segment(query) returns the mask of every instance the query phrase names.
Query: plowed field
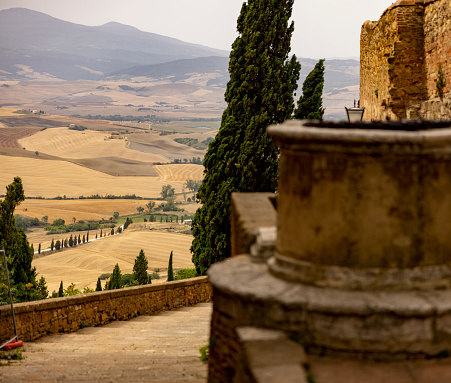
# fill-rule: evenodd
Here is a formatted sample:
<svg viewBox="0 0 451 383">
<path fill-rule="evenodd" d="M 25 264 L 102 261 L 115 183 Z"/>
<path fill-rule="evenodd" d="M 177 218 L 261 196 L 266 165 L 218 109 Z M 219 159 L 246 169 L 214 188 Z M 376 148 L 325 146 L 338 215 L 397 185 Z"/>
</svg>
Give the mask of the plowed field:
<svg viewBox="0 0 451 383">
<path fill-rule="evenodd" d="M 40 128 L 28 127 L 13 128 L 7 127 L 0 127 L 0 148 L 22 148 L 18 140 L 25 137 L 30 136 L 40 131 Z"/>
</svg>

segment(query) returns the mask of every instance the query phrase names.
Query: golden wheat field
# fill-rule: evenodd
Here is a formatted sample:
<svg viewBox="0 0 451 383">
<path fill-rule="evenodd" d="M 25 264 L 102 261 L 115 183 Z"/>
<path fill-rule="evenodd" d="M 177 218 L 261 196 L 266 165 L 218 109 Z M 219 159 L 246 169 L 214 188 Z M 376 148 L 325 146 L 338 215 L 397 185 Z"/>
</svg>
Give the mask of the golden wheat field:
<svg viewBox="0 0 451 383">
<path fill-rule="evenodd" d="M 203 179 L 203 174 L 204 168 L 202 165 L 190 164 L 181 165 L 177 164 L 172 164 L 168 165 L 155 165 L 154 167 L 159 174 L 161 179 L 168 182 L 184 182 L 189 179 L 198 180 Z"/>
<path fill-rule="evenodd" d="M 178 201 L 182 201 L 193 194 L 187 190 L 184 198 L 182 191 L 185 181 L 189 179 L 199 180 L 203 178 L 203 166 L 191 164 L 152 165 L 153 162 L 166 162 L 170 158 L 189 158 L 203 156 L 202 152 L 173 141 L 174 135 L 160 136 L 159 132 L 131 133 L 141 150 L 131 149 L 131 140 L 122 134 L 123 139 L 112 139 L 107 131 L 86 130 L 82 131 L 71 130 L 66 127 L 43 129 L 34 126 L 36 133 L 18 140 L 19 145 L 27 150 L 14 149 L 22 153 L 4 151 L 0 156 L 0 195 L 5 193 L 5 189 L 17 175 L 22 178 L 26 197 L 53 198 L 59 196 L 75 199 L 54 200 L 44 199 L 27 199 L 17 207 L 15 213 L 34 218 L 48 217 L 50 223 L 61 217 L 67 224 L 74 221 L 109 219 L 116 210 L 121 216 L 137 213 L 137 206 L 145 207 L 148 201 L 159 197 L 163 185 L 171 184 L 175 189 Z M 149 261 L 149 271 L 160 268 L 162 277 L 166 275 L 170 251 L 174 251 L 173 269 L 192 268 L 190 248 L 193 236 L 174 232 L 168 232 L 154 223 L 140 224 L 135 223 L 121 234 L 94 240 L 101 230 L 89 231 L 90 242 L 56 252 L 42 254 L 32 262 L 40 276 L 45 276 L 50 293 L 57 290 L 61 281 L 66 289 L 73 282 L 80 291 L 86 287 L 95 288 L 97 278 L 103 273 L 111 273 L 117 262 L 123 274 L 131 273 L 135 260 L 140 250 L 144 250 Z M 49 248 L 51 241 L 70 237 L 70 233 L 46 236 L 43 228 L 31 231 L 26 235 L 36 251 L 40 243 L 43 250 Z M 95 195 L 134 195 L 145 198 L 143 200 L 129 199 L 105 199 L 85 200 L 77 197 Z M 12 109 L 0 108 L 0 117 L 6 117 L 1 121 L 7 123 L 9 117 L 18 117 Z M 186 212 L 193 213 L 199 205 L 182 203 Z M 201 141 L 214 133 L 195 132 L 196 137 Z M 186 229 L 186 225 L 179 225 L 178 230 Z M 71 233 L 82 237 L 85 233 Z M 83 121 L 72 122 L 83 126 Z M 164 278 L 153 282 L 165 282 Z"/>
<path fill-rule="evenodd" d="M 202 171 L 202 165 L 174 165 L 166 170 L 165 167 L 171 165 L 165 165 L 159 168 L 160 177 L 147 177 L 143 176 L 129 177 L 117 177 L 64 161 L 41 160 L 37 158 L 29 158 L 5 156 L 0 156 L 1 171 L 0 175 L 0 194 L 4 191 L 6 186 L 13 181 L 14 176 L 20 176 L 23 182 L 26 196 L 50 198 L 66 195 L 71 198 L 76 198 L 95 194 L 104 195 L 112 194 L 117 195 L 135 194 L 145 198 L 156 198 L 160 197 L 162 186 L 169 183 L 174 187 L 177 193 L 181 193 L 184 181 L 189 178 L 197 180 Z M 192 170 L 194 174 L 190 172 L 187 168 Z"/>
<path fill-rule="evenodd" d="M 66 127 L 43 130 L 33 135 L 19 140 L 19 143 L 28 150 L 44 153 L 63 158 L 78 159 L 86 158 L 119 157 L 142 162 L 163 162 L 168 161 L 166 157 L 162 155 L 144 152 L 128 149 L 128 141 L 125 139 L 110 139 L 108 132 L 101 132 L 89 130 L 82 131 L 72 130 Z M 159 137 L 159 133 L 147 133 L 152 136 Z"/>
<path fill-rule="evenodd" d="M 66 223 L 71 223 L 74 217 L 77 221 L 84 220 L 94 220 L 109 219 L 116 210 L 121 215 L 137 214 L 137 206 L 145 207 L 149 200 L 129 200 L 125 199 L 115 200 L 106 199 L 96 200 L 41 200 L 27 199 L 16 207 L 15 213 L 42 219 L 43 216 L 48 216 L 48 222 L 50 223 L 59 218 L 65 219 Z"/>
<path fill-rule="evenodd" d="M 17 110 L 15 109 L 0 107 L 0 117 L 16 117 L 17 115 Z"/>
<path fill-rule="evenodd" d="M 121 234 L 100 239 L 72 248 L 59 251 L 34 260 L 33 263 L 39 275 L 45 277 L 49 292 L 57 291 L 62 280 L 65 288 L 73 282 L 79 290 L 85 287 L 95 288 L 98 277 L 104 273 L 112 273 L 114 266 L 118 263 L 122 274 L 132 273 L 134 261 L 142 248 L 148 260 L 150 273 L 156 268 L 165 269 L 160 273 L 164 276 L 168 265 L 170 252 L 173 251 L 173 269 L 192 268 L 191 255 L 189 249 L 193 237 L 189 235 L 152 230 L 133 230 L 133 224 Z M 163 278 L 154 282 L 165 282 Z"/>
</svg>

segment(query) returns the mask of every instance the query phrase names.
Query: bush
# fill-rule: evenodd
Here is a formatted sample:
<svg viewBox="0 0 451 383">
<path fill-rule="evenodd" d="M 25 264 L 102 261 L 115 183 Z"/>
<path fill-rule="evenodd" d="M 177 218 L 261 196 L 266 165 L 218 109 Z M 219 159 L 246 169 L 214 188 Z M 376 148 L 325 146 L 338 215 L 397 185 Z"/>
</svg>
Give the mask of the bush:
<svg viewBox="0 0 451 383">
<path fill-rule="evenodd" d="M 59 219 L 54 220 L 52 224 L 52 226 L 61 226 L 65 225 L 65 220 L 59 218 Z"/>
<path fill-rule="evenodd" d="M 174 278 L 174 280 L 188 279 L 189 278 L 197 277 L 197 273 L 195 268 L 190 269 L 186 268 L 188 269 L 180 269 L 177 274 Z"/>
<path fill-rule="evenodd" d="M 124 286 L 129 286 L 132 281 L 133 275 L 134 274 L 124 274 L 122 277 L 122 282 Z"/>
<path fill-rule="evenodd" d="M 111 273 L 103 273 L 105 274 L 101 274 L 100 278 L 99 276 L 100 280 L 105 280 L 110 278 L 111 277 Z"/>
</svg>

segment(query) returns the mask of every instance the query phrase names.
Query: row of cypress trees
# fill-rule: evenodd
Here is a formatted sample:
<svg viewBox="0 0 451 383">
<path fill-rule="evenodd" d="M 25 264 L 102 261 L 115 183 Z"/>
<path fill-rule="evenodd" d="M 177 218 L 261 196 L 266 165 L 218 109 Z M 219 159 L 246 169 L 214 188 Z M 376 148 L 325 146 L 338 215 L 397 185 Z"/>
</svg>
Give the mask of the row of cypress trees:
<svg viewBox="0 0 451 383">
<path fill-rule="evenodd" d="M 291 39 L 295 24 L 290 21 L 294 0 L 248 0 L 242 7 L 237 23 L 238 36 L 232 46 L 229 64 L 230 79 L 227 85 L 225 100 L 228 105 L 223 113 L 220 129 L 214 140 L 210 144 L 204 160 L 204 179 L 196 196 L 203 206 L 197 210 L 193 220 L 193 231 L 194 239 L 191 246 L 192 258 L 198 275 L 204 275 L 211 264 L 224 259 L 230 256 L 230 200 L 232 192 L 273 192 L 277 189 L 278 175 L 278 149 L 266 133 L 266 126 L 280 123 L 294 116 L 298 118 L 322 118 L 324 111 L 321 100 L 324 78 L 324 60 L 320 60 L 304 83 L 303 92 L 296 110 L 293 95 L 296 90 L 301 66 L 294 55 L 289 58 Z"/>
</svg>

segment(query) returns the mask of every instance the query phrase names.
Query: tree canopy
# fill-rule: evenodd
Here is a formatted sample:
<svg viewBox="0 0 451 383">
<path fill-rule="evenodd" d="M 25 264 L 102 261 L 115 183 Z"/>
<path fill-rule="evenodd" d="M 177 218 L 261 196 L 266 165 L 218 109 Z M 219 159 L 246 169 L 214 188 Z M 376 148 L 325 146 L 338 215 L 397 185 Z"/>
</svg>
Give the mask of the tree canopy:
<svg viewBox="0 0 451 383">
<path fill-rule="evenodd" d="M 148 283 L 148 272 L 147 274 L 148 263 L 147 259 L 143 250 L 141 249 L 139 254 L 135 260 L 134 266 L 133 269 L 133 275 L 132 280 L 137 282 L 138 285 L 144 285 Z"/>
<path fill-rule="evenodd" d="M 6 194 L 4 200 L 0 202 L 0 248 L 5 248 L 11 280 L 11 284 L 13 299 L 17 301 L 24 301 L 40 299 L 47 297 L 47 290 L 45 284 L 45 280 L 36 281 L 36 269 L 32 266 L 33 254 L 33 250 L 29 243 L 25 233 L 23 229 L 16 226 L 14 215 L 15 208 L 25 199 L 21 177 L 15 177 L 12 183 L 6 187 Z"/>
<path fill-rule="evenodd" d="M 118 289 L 123 287 L 122 275 L 118 264 L 115 265 L 115 266 L 112 274 L 109 281 L 107 282 L 105 286 L 105 290 L 107 290 Z"/>
<path fill-rule="evenodd" d="M 280 123 L 291 117 L 294 107 L 293 94 L 297 87 L 300 68 L 295 56 L 289 57 L 291 38 L 295 25 L 289 22 L 292 12 L 293 0 L 272 1 L 268 0 L 248 0 L 242 7 L 237 23 L 238 36 L 232 46 L 229 64 L 230 78 L 224 98 L 228 105 L 223 114 L 220 129 L 213 142 L 211 142 L 204 160 L 205 176 L 197 196 L 203 206 L 197 210 L 193 220 L 193 232 L 194 238 L 191 249 L 193 262 L 199 275 L 205 274 L 211 264 L 230 256 L 230 200 L 232 192 L 271 192 L 276 190 L 278 177 L 278 150 L 266 132 L 266 126 L 276 123 Z"/>
<path fill-rule="evenodd" d="M 324 74 L 325 70 L 324 63 L 325 59 L 321 59 L 315 66 L 313 70 L 308 74 L 303 84 L 302 91 L 302 95 L 298 101 L 296 110 L 295 111 L 295 118 L 300 119 L 322 119 L 324 114 L 325 109 L 322 106 L 322 97 L 324 82 Z"/>
</svg>

